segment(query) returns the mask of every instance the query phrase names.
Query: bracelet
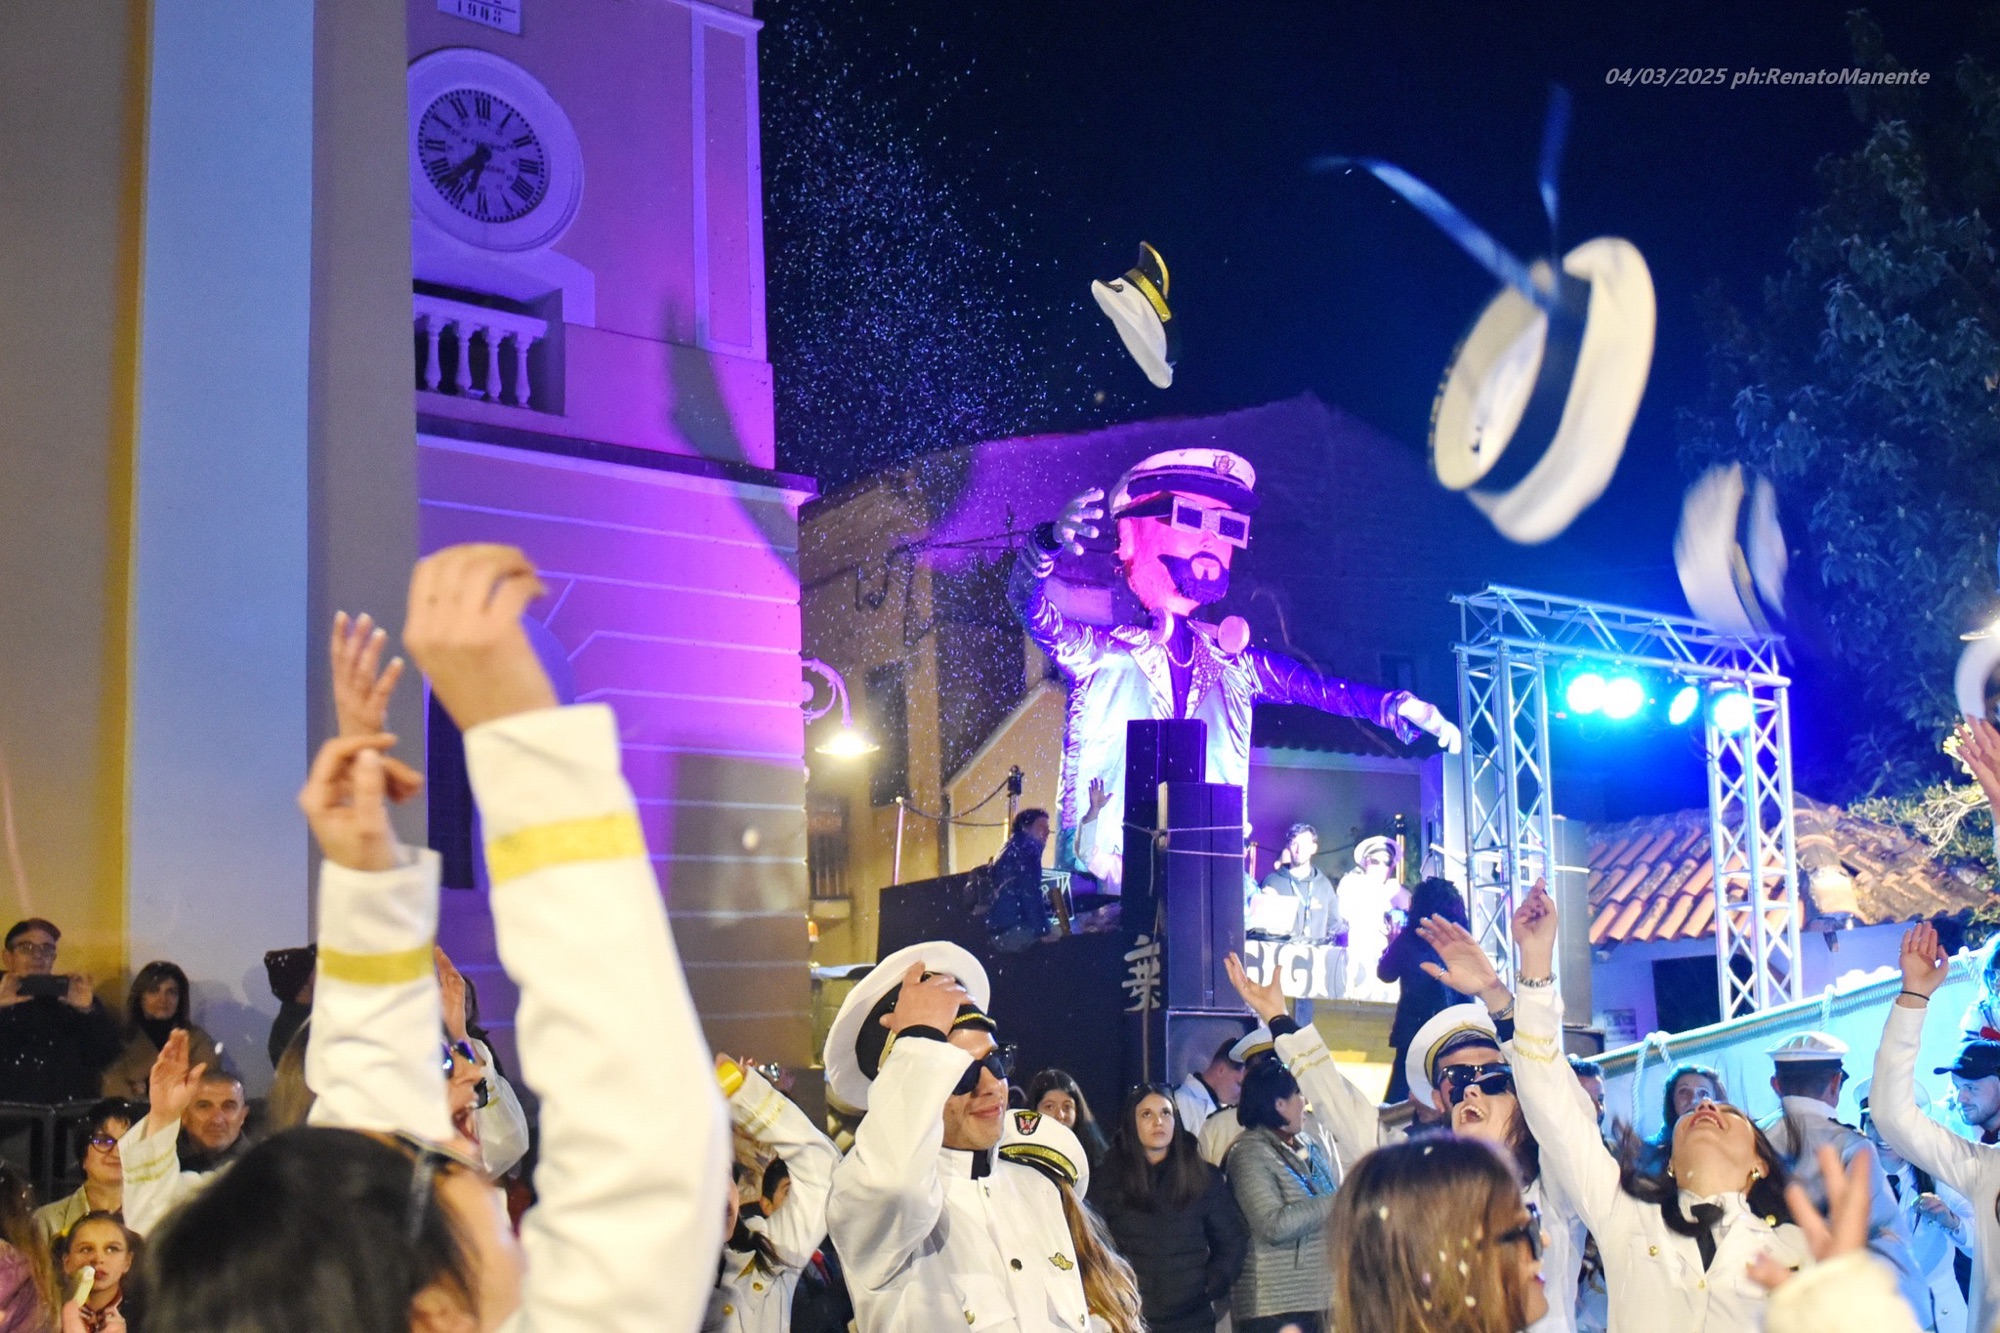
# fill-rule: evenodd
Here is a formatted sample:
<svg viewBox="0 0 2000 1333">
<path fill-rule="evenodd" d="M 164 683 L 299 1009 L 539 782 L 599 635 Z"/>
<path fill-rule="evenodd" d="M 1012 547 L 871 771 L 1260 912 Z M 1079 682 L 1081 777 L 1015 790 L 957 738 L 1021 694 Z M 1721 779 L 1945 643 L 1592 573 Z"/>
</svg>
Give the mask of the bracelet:
<svg viewBox="0 0 2000 1333">
<path fill-rule="evenodd" d="M 1916 997 L 1927 1005 L 1932 996 L 1913 991 L 1906 988 L 1900 991 L 1898 995 Z"/>
<path fill-rule="evenodd" d="M 1497 1023 L 1507 1021 L 1513 1017 L 1517 1004 L 1511 999 L 1502 1009 L 1489 1011 L 1489 1017 Z"/>
<path fill-rule="evenodd" d="M 1546 978 L 1534 979 L 1517 976 L 1517 983 L 1520 987 L 1530 989 L 1547 989 L 1552 987 L 1557 983 L 1552 975 Z"/>
</svg>

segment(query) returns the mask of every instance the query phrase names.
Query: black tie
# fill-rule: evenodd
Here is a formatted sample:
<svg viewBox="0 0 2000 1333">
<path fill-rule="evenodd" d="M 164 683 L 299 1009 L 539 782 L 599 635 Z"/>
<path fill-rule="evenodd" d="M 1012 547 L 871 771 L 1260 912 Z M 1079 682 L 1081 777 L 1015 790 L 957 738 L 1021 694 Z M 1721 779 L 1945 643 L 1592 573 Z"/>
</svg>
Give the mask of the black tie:
<svg viewBox="0 0 2000 1333">
<path fill-rule="evenodd" d="M 1724 1216 L 1724 1210 L 1719 1204 L 1695 1204 L 1690 1210 L 1693 1218 L 1700 1228 L 1694 1235 L 1705 1271 L 1711 1266 L 1715 1256 L 1717 1247 L 1714 1229 Z"/>
</svg>

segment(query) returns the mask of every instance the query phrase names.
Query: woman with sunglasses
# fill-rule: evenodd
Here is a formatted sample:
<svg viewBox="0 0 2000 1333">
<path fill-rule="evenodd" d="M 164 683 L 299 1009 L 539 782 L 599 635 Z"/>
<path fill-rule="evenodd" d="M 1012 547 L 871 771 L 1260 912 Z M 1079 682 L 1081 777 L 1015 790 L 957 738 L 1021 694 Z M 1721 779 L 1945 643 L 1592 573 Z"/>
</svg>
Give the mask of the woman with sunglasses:
<svg viewBox="0 0 2000 1333">
<path fill-rule="evenodd" d="M 1539 1211 L 1549 1250 L 1541 1264 L 1549 1295 L 1547 1312 L 1536 1323 L 1536 1333 L 1569 1333 L 1573 1328 L 1587 1230 L 1559 1184 L 1542 1171 L 1540 1147 L 1520 1109 L 1504 1044 L 1513 1031 L 1503 1009 L 1497 1023 L 1480 1004 L 1461 1004 L 1439 1011 L 1411 1036 L 1403 1067 L 1411 1098 L 1438 1113 L 1440 1127 L 1461 1136 L 1482 1140 L 1507 1156 L 1524 1182 L 1524 1197 Z M 1318 1032 L 1290 1020 L 1277 978 L 1261 986 L 1253 982 L 1233 955 L 1225 964 L 1239 994 L 1272 1027 L 1279 1055 L 1304 1087 L 1316 1112 L 1331 1131 L 1342 1167 L 1351 1170 L 1364 1155 L 1402 1135 L 1383 1126 L 1378 1106 L 1339 1071 Z M 1432 964 L 1433 978 L 1460 992 L 1471 982 Z M 1425 921 L 1449 921 L 1449 916 L 1432 916 Z"/>
<path fill-rule="evenodd" d="M 150 1327 L 367 1333 L 583 1328 L 612 1333 L 683 1333 L 700 1325 L 721 1237 L 727 1125 L 621 761 L 616 719 L 604 705 L 561 707 L 518 619 L 542 588 L 525 556 L 509 547 L 456 546 L 422 560 L 413 576 L 403 639 L 464 738 L 467 769 L 480 816 L 499 956 L 520 993 L 517 1038 L 543 1108 L 536 1206 L 525 1215 L 518 1243 L 478 1159 L 454 1142 L 439 1047 L 442 1013 L 432 951 L 440 900 L 436 854 L 398 846 L 386 812 L 392 788 L 387 735 L 339 737 L 320 748 L 299 801 L 325 858 L 319 891 L 318 972 L 307 1075 L 319 1095 L 308 1125 L 262 1142 L 151 1236 L 143 1269 Z M 647 1015 L 645 1050 L 634 1055 L 630 1015 Z"/>
<path fill-rule="evenodd" d="M 1783 1271 L 1811 1261 L 1804 1235 L 1792 1221 L 1784 1190 L 1789 1177 L 1781 1159 L 1747 1115 L 1725 1103 L 1703 1100 L 1675 1124 L 1670 1158 L 1660 1176 L 1623 1168 L 1600 1138 L 1592 1106 L 1563 1052 L 1560 1006 L 1554 988 L 1555 907 L 1539 882 L 1513 916 L 1513 936 L 1520 955 L 1518 1007 L 1475 939 L 1461 926 L 1435 918 L 1420 929 L 1445 962 L 1447 984 L 1479 995 L 1490 1010 L 1515 1013 L 1512 1073 L 1521 1108 L 1540 1146 L 1541 1169 L 1573 1205 L 1598 1243 L 1607 1281 L 1611 1333 L 1758 1333 L 1767 1303 L 1768 1290 L 1749 1270 L 1762 1257 Z"/>
<path fill-rule="evenodd" d="M 1388 1145 L 1363 1156 L 1344 1181 L 1333 1206 L 1330 1225 L 1334 1271 L 1333 1315 L 1338 1327 L 1377 1333 L 1520 1333 L 1544 1320 L 1552 1304 L 1542 1276 L 1543 1222 L 1525 1199 L 1507 1160 L 1486 1144 L 1452 1137 Z"/>
</svg>

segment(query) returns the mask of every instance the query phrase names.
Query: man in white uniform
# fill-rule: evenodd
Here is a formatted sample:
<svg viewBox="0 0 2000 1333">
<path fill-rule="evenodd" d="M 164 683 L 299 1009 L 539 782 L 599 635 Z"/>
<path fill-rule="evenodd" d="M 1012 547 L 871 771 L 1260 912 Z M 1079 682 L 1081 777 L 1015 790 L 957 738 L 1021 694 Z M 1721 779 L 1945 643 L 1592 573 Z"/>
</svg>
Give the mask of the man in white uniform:
<svg viewBox="0 0 2000 1333">
<path fill-rule="evenodd" d="M 860 1333 L 931 1333 L 960 1327 L 997 1333 L 1085 1332 L 1090 1326 L 1087 1302 L 1058 1188 L 1036 1168 L 997 1156 L 1008 1100 L 1008 1065 L 984 1010 L 991 994 L 983 968 L 968 952 L 950 943 L 928 943 L 901 950 L 884 960 L 849 993 L 829 1033 L 824 1060 L 833 1097 L 867 1113 L 856 1132 L 853 1149 L 835 1171 L 828 1216 L 830 1237 L 843 1258 Z"/>
<path fill-rule="evenodd" d="M 1189 1072 L 1175 1089 L 1175 1099 L 1183 1128 L 1191 1134 L 1199 1136 L 1206 1121 L 1222 1108 L 1234 1105 L 1240 1093 L 1243 1071 L 1242 1063 L 1231 1054 L 1239 1038 L 1231 1038 L 1220 1045 L 1205 1068 Z"/>
</svg>

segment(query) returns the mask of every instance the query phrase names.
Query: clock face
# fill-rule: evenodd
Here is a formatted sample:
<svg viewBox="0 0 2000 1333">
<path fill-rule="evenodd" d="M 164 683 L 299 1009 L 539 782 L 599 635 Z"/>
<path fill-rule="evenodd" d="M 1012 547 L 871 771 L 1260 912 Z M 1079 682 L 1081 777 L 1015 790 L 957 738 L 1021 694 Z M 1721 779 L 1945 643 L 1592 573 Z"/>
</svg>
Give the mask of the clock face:
<svg viewBox="0 0 2000 1333">
<path fill-rule="evenodd" d="M 549 193 L 551 163 L 548 148 L 524 115 L 506 100 L 485 89 L 459 86 L 435 98 L 422 113 L 416 136 L 418 164 L 440 197 L 463 216 L 484 223 L 506 223 L 529 215 Z"/>
</svg>

